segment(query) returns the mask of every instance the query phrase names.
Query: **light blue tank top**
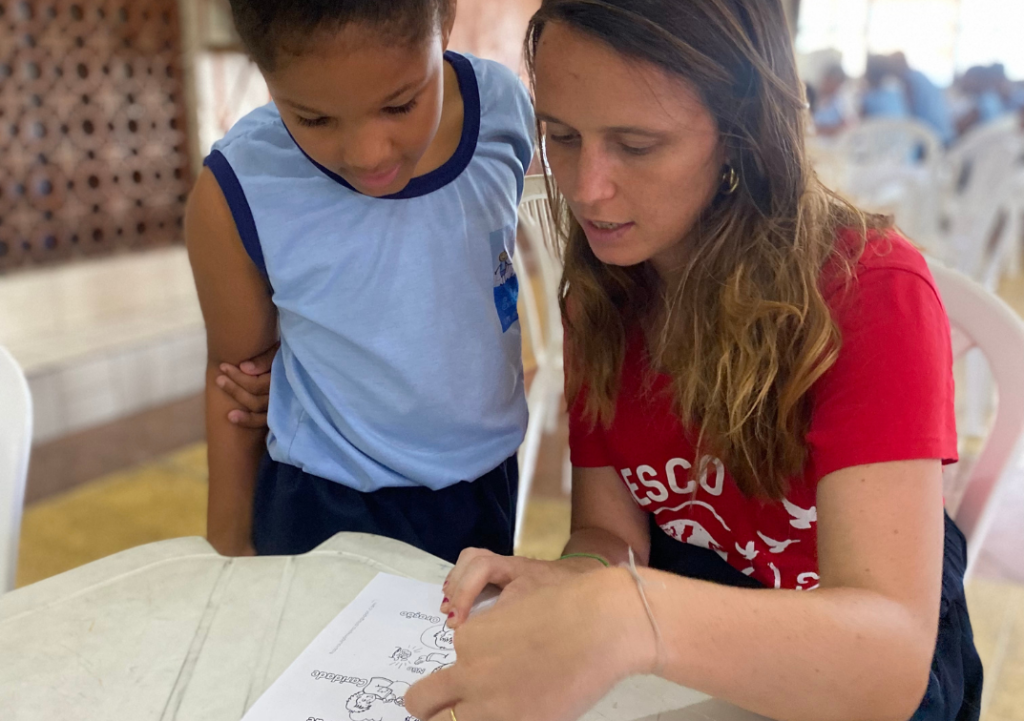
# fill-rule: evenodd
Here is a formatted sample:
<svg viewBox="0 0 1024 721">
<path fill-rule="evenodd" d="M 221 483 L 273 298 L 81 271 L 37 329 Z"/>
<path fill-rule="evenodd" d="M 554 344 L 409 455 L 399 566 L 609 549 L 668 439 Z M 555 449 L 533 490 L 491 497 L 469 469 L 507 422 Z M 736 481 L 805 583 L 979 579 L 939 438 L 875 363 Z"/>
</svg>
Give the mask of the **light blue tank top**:
<svg viewBox="0 0 1024 721">
<path fill-rule="evenodd" d="M 464 104 L 464 129 L 456 154 L 441 168 L 415 179 L 402 192 L 382 199 L 362 195 L 331 171 L 315 163 L 295 144 L 273 103 L 246 115 L 215 147 L 206 162 L 222 188 L 247 251 L 267 277 L 279 316 L 281 347 L 272 367 L 268 448 L 271 458 L 363 492 L 388 487 L 424 486 L 435 490 L 484 475 L 516 452 L 523 439 L 527 418 L 516 299 L 519 285 L 509 262 L 515 246 L 518 204 L 533 153 L 534 121 L 530 96 L 515 74 L 498 63 L 452 53 L 445 55 L 457 74 Z"/>
</svg>

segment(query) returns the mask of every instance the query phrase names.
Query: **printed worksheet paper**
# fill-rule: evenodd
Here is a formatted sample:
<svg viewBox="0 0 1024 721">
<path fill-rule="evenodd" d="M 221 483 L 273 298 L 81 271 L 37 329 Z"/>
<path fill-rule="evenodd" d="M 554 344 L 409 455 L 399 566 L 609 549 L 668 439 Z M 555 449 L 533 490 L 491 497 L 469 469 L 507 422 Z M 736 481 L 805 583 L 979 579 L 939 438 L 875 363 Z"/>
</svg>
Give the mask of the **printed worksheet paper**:
<svg viewBox="0 0 1024 721">
<path fill-rule="evenodd" d="M 441 586 L 381 573 L 328 625 L 244 716 L 243 721 L 416 721 L 404 708 L 404 692 L 420 678 L 454 663 L 453 634 L 444 624 L 444 619 L 438 610 L 443 597 Z"/>
</svg>

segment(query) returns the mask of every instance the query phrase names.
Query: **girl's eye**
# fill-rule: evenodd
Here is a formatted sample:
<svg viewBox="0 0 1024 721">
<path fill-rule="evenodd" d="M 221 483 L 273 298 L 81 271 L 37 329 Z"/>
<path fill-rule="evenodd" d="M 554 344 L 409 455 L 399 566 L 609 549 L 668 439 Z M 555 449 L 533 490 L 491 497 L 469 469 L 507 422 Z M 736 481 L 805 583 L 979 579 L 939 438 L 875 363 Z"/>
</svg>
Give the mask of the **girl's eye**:
<svg viewBox="0 0 1024 721">
<path fill-rule="evenodd" d="M 300 116 L 298 119 L 300 125 L 307 127 L 320 127 L 325 125 L 329 122 L 330 118 L 324 117 L 320 117 L 312 119 L 304 118 Z"/>
<path fill-rule="evenodd" d="M 417 106 L 417 101 L 415 99 L 401 106 L 387 107 L 383 109 L 384 113 L 391 115 L 404 115 L 409 113 Z"/>
</svg>

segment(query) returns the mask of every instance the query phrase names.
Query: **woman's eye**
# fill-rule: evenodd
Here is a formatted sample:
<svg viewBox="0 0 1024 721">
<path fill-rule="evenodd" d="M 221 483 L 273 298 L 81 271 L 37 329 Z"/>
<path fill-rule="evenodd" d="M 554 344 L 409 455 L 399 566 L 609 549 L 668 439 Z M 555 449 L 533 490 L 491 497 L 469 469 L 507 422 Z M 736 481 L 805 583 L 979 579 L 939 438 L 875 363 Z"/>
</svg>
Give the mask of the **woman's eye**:
<svg viewBox="0 0 1024 721">
<path fill-rule="evenodd" d="M 545 137 L 550 141 L 560 145 L 570 145 L 575 144 L 578 140 L 578 135 L 570 134 L 563 135 L 550 133 Z"/>
<path fill-rule="evenodd" d="M 653 146 L 640 147 L 623 144 L 620 146 L 624 152 L 630 155 L 639 156 L 647 155 L 653 150 Z"/>
<path fill-rule="evenodd" d="M 321 117 L 310 119 L 299 116 L 298 119 L 299 124 L 306 127 L 320 127 L 326 125 L 331 119 L 327 117 Z"/>
<path fill-rule="evenodd" d="M 393 115 L 404 115 L 410 113 L 415 107 L 417 103 L 415 99 L 401 106 L 387 107 L 383 109 L 386 114 Z"/>
</svg>

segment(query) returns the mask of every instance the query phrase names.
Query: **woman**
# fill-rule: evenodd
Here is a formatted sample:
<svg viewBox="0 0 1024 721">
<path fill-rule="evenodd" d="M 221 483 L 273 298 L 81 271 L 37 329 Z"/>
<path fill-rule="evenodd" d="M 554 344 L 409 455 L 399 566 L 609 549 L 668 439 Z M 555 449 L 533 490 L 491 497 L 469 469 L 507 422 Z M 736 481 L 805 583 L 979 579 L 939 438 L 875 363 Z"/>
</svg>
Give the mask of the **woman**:
<svg viewBox="0 0 1024 721">
<path fill-rule="evenodd" d="M 548 563 L 467 550 L 447 580 L 443 609 L 455 630 L 458 662 L 415 685 L 405 698 L 408 711 L 424 721 L 568 721 L 580 716 L 618 681 L 632 674 L 654 673 L 776 719 L 977 719 L 982 679 L 963 596 L 964 539 L 943 513 L 941 466 L 957 458 L 948 322 L 923 258 L 881 218 L 863 214 L 820 186 L 804 157 L 805 108 L 781 0 L 544 0 L 530 27 L 527 49 L 548 161 L 566 222 L 563 296 L 574 474 L 572 535 L 562 560 Z M 495 609 L 467 618 L 470 605 L 487 582 L 505 588 Z M 632 555 L 640 568 L 636 580 L 626 567 Z"/>
</svg>

